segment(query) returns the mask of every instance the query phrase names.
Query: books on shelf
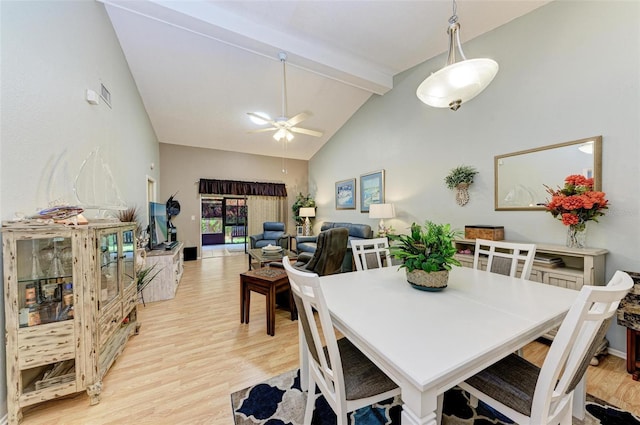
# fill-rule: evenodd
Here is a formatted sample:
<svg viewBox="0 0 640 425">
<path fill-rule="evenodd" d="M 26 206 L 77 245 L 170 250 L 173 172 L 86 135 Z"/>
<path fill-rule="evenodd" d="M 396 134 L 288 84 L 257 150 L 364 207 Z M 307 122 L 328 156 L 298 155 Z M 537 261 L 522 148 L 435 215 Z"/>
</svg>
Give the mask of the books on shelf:
<svg viewBox="0 0 640 425">
<path fill-rule="evenodd" d="M 535 255 L 534 260 L 534 264 L 541 266 L 547 267 L 551 268 L 564 267 L 565 265 L 562 258 L 558 257 L 539 255 Z"/>
</svg>

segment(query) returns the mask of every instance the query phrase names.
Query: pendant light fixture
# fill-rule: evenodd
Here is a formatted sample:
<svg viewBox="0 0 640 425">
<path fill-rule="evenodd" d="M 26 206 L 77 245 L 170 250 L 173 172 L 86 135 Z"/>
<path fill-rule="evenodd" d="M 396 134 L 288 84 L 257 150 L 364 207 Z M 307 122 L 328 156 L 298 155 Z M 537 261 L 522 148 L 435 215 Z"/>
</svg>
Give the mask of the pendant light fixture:
<svg viewBox="0 0 640 425">
<path fill-rule="evenodd" d="M 487 87 L 496 75 L 499 68 L 497 62 L 489 58 L 467 59 L 462 50 L 459 33 L 460 27 L 456 13 L 457 7 L 456 1 L 453 0 L 453 14 L 449 19 L 449 26 L 447 32 L 449 36 L 449 49 L 447 61 L 445 67 L 427 77 L 419 86 L 416 93 L 418 98 L 427 105 L 440 108 L 447 107 L 455 111 L 463 104 L 475 97 Z M 456 48 L 463 60 L 456 63 Z"/>
</svg>

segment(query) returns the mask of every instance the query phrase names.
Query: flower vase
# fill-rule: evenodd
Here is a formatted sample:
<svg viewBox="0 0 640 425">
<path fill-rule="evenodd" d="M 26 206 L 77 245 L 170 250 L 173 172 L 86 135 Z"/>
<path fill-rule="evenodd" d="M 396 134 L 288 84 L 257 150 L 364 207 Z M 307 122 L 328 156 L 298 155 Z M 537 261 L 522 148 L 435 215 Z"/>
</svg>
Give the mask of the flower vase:
<svg viewBox="0 0 640 425">
<path fill-rule="evenodd" d="M 580 223 L 573 225 L 569 225 L 567 231 L 567 236 L 566 243 L 567 247 L 572 248 L 586 248 L 587 224 L 585 223 Z"/>
</svg>

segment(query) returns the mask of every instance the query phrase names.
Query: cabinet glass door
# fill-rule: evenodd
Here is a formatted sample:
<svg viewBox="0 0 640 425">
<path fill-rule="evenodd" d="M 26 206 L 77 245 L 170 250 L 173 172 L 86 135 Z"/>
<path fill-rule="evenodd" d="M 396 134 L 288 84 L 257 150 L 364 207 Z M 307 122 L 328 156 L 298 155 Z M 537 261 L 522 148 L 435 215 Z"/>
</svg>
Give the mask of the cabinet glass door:
<svg viewBox="0 0 640 425">
<path fill-rule="evenodd" d="M 99 255 L 98 262 L 100 265 L 100 290 L 98 308 L 101 309 L 107 305 L 119 295 L 119 275 L 120 271 L 119 254 L 119 236 L 118 232 L 107 232 L 99 234 Z"/>
<path fill-rule="evenodd" d="M 136 278 L 135 265 L 135 239 L 133 230 L 123 230 L 122 244 L 123 274 L 124 272 L 123 281 L 124 289 L 130 288 L 132 284 L 134 284 Z"/>
<path fill-rule="evenodd" d="M 73 267 L 73 257 L 71 237 L 56 237 L 18 240 L 16 262 L 18 285 L 19 327 L 27 327 L 73 319 L 74 290 Z"/>
</svg>

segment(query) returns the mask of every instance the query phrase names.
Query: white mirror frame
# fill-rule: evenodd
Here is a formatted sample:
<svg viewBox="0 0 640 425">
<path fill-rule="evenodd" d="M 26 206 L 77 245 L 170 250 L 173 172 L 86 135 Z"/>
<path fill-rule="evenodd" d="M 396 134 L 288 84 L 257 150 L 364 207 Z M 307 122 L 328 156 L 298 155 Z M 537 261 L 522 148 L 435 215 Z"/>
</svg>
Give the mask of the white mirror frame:
<svg viewBox="0 0 640 425">
<path fill-rule="evenodd" d="M 564 178 L 573 174 L 579 174 L 594 178 L 594 190 L 600 191 L 602 186 L 602 135 L 588 138 L 495 156 L 494 161 L 494 206 L 496 211 L 505 210 L 545 210 L 544 204 L 549 197 L 544 184 L 554 189 L 564 186 Z M 589 146 L 593 147 L 590 159 L 585 150 Z"/>
</svg>

